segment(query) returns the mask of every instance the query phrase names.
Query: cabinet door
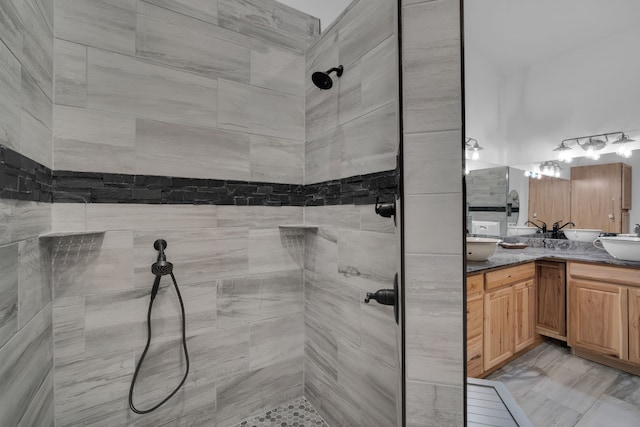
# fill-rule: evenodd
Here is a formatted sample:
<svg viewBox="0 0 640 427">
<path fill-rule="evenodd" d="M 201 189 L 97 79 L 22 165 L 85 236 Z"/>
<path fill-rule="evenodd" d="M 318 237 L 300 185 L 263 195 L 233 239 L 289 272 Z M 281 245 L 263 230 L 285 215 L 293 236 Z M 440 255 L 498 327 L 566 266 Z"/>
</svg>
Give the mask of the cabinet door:
<svg viewBox="0 0 640 427">
<path fill-rule="evenodd" d="M 571 279 L 569 283 L 569 321 L 568 342 L 571 347 L 575 347 L 624 360 L 628 359 L 627 347 L 628 343 L 627 294 L 627 288 L 615 285 L 578 279 Z"/>
<path fill-rule="evenodd" d="M 536 332 L 543 335 L 566 341 L 566 299 L 565 295 L 566 285 L 565 264 L 556 262 L 536 262 L 536 292 L 537 296 L 536 313 Z"/>
<path fill-rule="evenodd" d="M 629 360 L 634 363 L 640 364 L 640 289 L 634 288 L 629 289 Z"/>
<path fill-rule="evenodd" d="M 530 280 L 525 282 L 519 283 L 513 286 L 515 307 L 514 314 L 515 314 L 514 323 L 514 351 L 517 352 L 525 348 L 534 343 L 535 337 L 535 303 L 536 299 L 535 294 L 535 282 Z"/>
<path fill-rule="evenodd" d="M 513 318 L 514 298 L 513 288 L 509 287 L 499 290 L 486 293 L 484 297 L 484 350 L 483 354 L 485 371 L 493 367 L 512 356 L 514 353 L 514 322 Z"/>
<path fill-rule="evenodd" d="M 604 232 L 610 232 L 621 233 L 622 182 L 622 163 L 617 163 L 575 167 L 571 167 L 571 220 L 576 224 L 576 228 L 600 229 Z"/>
<path fill-rule="evenodd" d="M 479 377 L 483 371 L 483 299 L 482 295 L 478 295 L 472 298 L 468 298 L 467 303 L 467 376 L 472 377 Z"/>
</svg>

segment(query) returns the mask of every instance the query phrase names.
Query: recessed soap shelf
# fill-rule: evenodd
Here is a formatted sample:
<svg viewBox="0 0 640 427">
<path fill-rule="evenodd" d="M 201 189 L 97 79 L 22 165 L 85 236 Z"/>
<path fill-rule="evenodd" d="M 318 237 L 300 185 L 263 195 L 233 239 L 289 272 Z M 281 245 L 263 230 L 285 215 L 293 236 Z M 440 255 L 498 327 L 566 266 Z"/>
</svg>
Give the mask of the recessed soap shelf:
<svg viewBox="0 0 640 427">
<path fill-rule="evenodd" d="M 78 231 L 54 231 L 42 234 L 38 236 L 41 239 L 45 239 L 65 237 L 74 236 L 88 235 L 99 234 L 103 234 L 106 232 L 103 230 L 80 230 Z"/>
</svg>

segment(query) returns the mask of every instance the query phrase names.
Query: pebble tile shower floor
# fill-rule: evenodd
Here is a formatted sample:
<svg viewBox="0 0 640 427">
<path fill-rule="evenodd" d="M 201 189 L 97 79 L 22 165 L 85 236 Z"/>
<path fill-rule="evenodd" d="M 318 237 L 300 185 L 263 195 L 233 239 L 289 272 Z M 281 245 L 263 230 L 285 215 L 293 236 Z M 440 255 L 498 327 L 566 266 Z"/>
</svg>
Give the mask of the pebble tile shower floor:
<svg viewBox="0 0 640 427">
<path fill-rule="evenodd" d="M 322 418 L 308 401 L 303 397 L 273 409 L 261 415 L 255 416 L 236 424 L 232 427 L 325 427 L 330 427 Z"/>
</svg>

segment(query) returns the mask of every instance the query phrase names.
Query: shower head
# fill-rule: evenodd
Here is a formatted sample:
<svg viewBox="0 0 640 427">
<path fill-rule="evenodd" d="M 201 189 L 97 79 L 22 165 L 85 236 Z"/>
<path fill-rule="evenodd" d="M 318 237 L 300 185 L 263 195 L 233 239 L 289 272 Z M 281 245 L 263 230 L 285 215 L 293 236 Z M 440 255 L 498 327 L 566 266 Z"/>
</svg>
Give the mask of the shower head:
<svg viewBox="0 0 640 427">
<path fill-rule="evenodd" d="M 312 80 L 315 85 L 322 90 L 327 90 L 331 88 L 333 84 L 331 77 L 329 75 L 330 73 L 335 72 L 337 77 L 341 76 L 343 72 L 343 65 L 338 65 L 340 66 L 332 68 L 325 72 L 314 72 L 312 75 Z"/>
<path fill-rule="evenodd" d="M 151 271 L 155 276 L 159 276 L 168 275 L 172 273 L 173 269 L 173 264 L 167 261 L 165 256 L 164 250 L 167 246 L 167 242 L 163 239 L 159 239 L 154 242 L 154 248 L 159 251 L 158 257 L 156 262 L 151 266 Z"/>
</svg>

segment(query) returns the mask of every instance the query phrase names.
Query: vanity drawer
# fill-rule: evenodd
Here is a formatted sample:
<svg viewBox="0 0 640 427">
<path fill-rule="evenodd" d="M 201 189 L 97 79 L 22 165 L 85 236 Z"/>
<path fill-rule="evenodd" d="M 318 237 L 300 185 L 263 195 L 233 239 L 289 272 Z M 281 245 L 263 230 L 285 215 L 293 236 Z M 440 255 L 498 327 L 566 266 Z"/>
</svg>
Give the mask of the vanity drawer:
<svg viewBox="0 0 640 427">
<path fill-rule="evenodd" d="M 486 273 L 486 279 L 485 283 L 487 291 L 511 284 L 531 279 L 535 277 L 535 263 L 531 262 L 526 264 L 508 268 L 506 268 Z"/>
<path fill-rule="evenodd" d="M 467 276 L 467 295 L 468 297 L 482 292 L 484 284 L 484 274 L 475 274 L 477 275 Z"/>
<path fill-rule="evenodd" d="M 598 264 L 592 264 L 571 262 L 567 264 L 568 266 L 568 272 L 572 278 L 581 278 L 598 281 L 638 287 L 640 284 L 640 273 L 639 269 L 615 267 Z"/>
</svg>

